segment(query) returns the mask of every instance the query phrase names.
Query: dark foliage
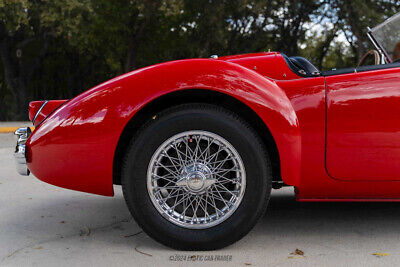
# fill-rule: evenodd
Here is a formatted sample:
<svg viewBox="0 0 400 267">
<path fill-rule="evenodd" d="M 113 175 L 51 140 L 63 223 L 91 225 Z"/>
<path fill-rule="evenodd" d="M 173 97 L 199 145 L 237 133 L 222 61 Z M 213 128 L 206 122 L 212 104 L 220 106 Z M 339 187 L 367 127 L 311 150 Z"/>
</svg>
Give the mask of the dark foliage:
<svg viewBox="0 0 400 267">
<path fill-rule="evenodd" d="M 399 1 L 391 0 L 330 0 L 261 0 L 159 0 L 121 0 L 117 1 L 99 0 L 1 0 L 0 8 L 0 120 L 26 120 L 28 101 L 42 99 L 64 99 L 71 98 L 97 84 L 117 75 L 145 66 L 169 60 L 198 57 L 208 57 L 213 54 L 223 55 L 264 51 L 280 51 L 290 55 L 302 55 L 308 58 L 321 69 L 353 66 L 369 47 L 365 27 L 375 25 L 396 12 Z"/>
</svg>

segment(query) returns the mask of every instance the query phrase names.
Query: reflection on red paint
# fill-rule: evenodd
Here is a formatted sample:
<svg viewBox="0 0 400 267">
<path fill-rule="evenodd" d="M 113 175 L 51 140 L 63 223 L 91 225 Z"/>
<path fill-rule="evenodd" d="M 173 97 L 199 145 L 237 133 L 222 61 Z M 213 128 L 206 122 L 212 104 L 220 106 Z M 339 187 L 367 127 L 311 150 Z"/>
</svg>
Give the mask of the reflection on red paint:
<svg viewBox="0 0 400 267">
<path fill-rule="evenodd" d="M 400 128 L 400 68 L 377 70 L 326 77 L 302 78 L 291 72 L 280 53 L 257 53 L 211 59 L 197 59 L 174 61 L 156 65 L 134 71 L 113 79 L 87 91 L 69 101 L 56 110 L 37 127 L 27 142 L 28 166 L 34 175 L 45 182 L 71 189 L 109 196 L 113 195 L 113 164 L 115 150 L 124 127 L 139 110 L 159 97 L 176 91 L 192 89 L 216 91 L 233 97 L 250 107 L 268 127 L 277 145 L 283 182 L 296 187 L 297 199 L 302 201 L 345 200 L 400 200 Z"/>
</svg>

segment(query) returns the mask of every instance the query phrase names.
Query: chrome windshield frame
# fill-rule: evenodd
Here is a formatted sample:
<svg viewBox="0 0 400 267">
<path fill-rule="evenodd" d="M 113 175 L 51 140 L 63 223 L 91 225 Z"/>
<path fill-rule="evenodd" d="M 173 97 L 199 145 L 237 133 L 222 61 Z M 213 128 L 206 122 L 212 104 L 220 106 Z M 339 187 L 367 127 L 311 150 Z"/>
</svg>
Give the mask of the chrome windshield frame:
<svg viewBox="0 0 400 267">
<path fill-rule="evenodd" d="M 387 63 L 391 63 L 395 60 L 391 55 L 391 51 L 393 45 L 393 41 L 398 45 L 400 42 L 400 38 L 397 40 L 400 29 L 400 12 L 388 18 L 384 21 L 378 25 L 372 28 L 368 28 L 367 35 L 371 41 L 377 49 L 385 58 Z M 388 29 L 392 37 L 393 36 L 396 36 L 396 40 L 392 40 L 383 37 L 382 38 L 382 34 L 388 34 Z"/>
<path fill-rule="evenodd" d="M 368 29 L 367 35 L 371 42 L 372 42 L 376 49 L 379 53 L 381 55 L 380 64 L 384 64 L 392 62 L 389 56 L 383 48 L 379 43 L 374 37 L 372 33 L 372 29 L 370 27 L 366 28 Z"/>
</svg>

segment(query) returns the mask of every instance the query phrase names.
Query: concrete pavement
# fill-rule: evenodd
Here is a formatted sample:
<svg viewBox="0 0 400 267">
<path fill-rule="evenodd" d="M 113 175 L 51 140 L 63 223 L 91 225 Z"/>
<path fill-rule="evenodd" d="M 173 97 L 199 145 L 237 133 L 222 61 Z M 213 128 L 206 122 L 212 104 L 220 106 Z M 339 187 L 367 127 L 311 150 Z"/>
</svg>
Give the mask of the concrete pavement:
<svg viewBox="0 0 400 267">
<path fill-rule="evenodd" d="M 160 245 L 144 234 L 131 217 L 123 199 L 119 185 L 115 187 L 116 196 L 111 198 L 76 192 L 59 188 L 43 183 L 32 176 L 24 177 L 16 174 L 12 154 L 15 140 L 12 134 L 0 134 L 0 266 L 168 266 L 206 265 L 253 266 L 391 266 L 400 264 L 400 203 L 298 203 L 294 200 L 292 188 L 274 191 L 267 214 L 246 237 L 232 246 L 217 251 L 203 252 L 181 252 Z M 217 258 L 231 261 L 216 261 Z"/>
</svg>

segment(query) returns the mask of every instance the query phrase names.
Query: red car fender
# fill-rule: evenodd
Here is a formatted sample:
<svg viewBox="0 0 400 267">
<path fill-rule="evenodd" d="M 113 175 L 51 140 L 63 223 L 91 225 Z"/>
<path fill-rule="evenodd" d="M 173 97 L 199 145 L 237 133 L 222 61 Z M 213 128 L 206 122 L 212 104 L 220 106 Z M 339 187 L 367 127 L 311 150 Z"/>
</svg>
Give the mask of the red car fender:
<svg viewBox="0 0 400 267">
<path fill-rule="evenodd" d="M 214 90 L 232 96 L 250 107 L 263 121 L 269 129 L 276 143 L 280 158 L 282 179 L 288 185 L 298 185 L 300 171 L 301 139 L 299 126 L 295 111 L 283 90 L 274 82 L 242 66 L 225 61 L 210 59 L 191 59 L 164 63 L 137 70 L 115 78 L 81 94 L 62 106 L 48 117 L 42 124 L 37 127 L 27 142 L 28 167 L 36 177 L 48 183 L 75 190 L 109 196 L 113 195 L 113 157 L 120 136 L 127 124 L 141 108 L 159 97 L 179 90 L 194 89 Z"/>
</svg>

